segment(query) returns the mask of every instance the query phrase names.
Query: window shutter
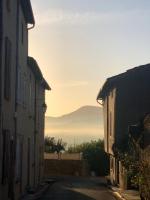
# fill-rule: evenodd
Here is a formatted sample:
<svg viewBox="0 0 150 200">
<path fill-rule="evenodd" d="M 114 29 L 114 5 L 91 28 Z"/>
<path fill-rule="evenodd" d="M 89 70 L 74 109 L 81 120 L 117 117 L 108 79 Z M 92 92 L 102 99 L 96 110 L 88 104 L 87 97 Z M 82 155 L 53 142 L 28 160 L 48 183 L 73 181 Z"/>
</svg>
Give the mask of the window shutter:
<svg viewBox="0 0 150 200">
<path fill-rule="evenodd" d="M 17 103 L 21 103 L 21 92 L 22 94 L 21 89 L 21 68 L 22 67 L 18 66 L 17 73 Z"/>
<path fill-rule="evenodd" d="M 11 43 L 10 41 L 6 36 L 5 41 L 5 62 L 4 77 L 4 96 L 6 100 L 10 100 L 11 92 Z"/>
<path fill-rule="evenodd" d="M 5 185 L 8 181 L 9 176 L 10 178 L 10 160 L 11 159 L 10 155 L 11 157 L 10 152 L 11 152 L 10 149 L 10 131 L 8 130 L 3 130 L 3 154 L 2 169 L 2 184 L 4 184 Z"/>
</svg>

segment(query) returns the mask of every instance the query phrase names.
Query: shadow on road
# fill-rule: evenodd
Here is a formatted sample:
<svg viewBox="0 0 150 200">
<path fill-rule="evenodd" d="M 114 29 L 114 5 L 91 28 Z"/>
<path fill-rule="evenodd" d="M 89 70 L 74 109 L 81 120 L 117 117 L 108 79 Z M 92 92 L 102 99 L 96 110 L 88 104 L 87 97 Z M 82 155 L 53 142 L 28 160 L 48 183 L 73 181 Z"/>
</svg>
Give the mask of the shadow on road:
<svg viewBox="0 0 150 200">
<path fill-rule="evenodd" d="M 52 188 L 54 190 L 51 190 L 43 196 L 40 200 L 95 200 L 95 199 L 90 197 L 85 194 L 80 193 L 76 191 L 71 190 L 71 189 L 66 188 L 62 187 L 64 188 L 59 189 L 61 188 L 57 189 L 59 190 L 57 191 Z"/>
<path fill-rule="evenodd" d="M 40 200 L 116 200 L 108 190 L 106 186 L 106 184 L 103 178 L 93 178 L 69 177 L 59 177 L 59 180 L 57 179 L 58 180 L 54 183 Z"/>
</svg>

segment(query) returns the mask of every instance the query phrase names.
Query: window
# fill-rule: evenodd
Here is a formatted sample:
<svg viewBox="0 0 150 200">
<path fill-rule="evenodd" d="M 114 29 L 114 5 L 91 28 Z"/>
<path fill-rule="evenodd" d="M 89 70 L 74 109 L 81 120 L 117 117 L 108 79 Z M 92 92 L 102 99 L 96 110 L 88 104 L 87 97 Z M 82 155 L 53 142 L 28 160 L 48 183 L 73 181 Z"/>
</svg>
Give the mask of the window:
<svg viewBox="0 0 150 200">
<path fill-rule="evenodd" d="M 24 42 L 24 26 L 22 22 L 21 29 L 21 41 L 23 45 Z"/>
<path fill-rule="evenodd" d="M 21 103 L 22 90 L 22 86 L 21 73 L 21 69 L 20 65 L 17 69 L 17 103 Z"/>
<path fill-rule="evenodd" d="M 16 176 L 16 182 L 20 182 L 21 180 L 22 166 L 22 158 L 23 144 L 23 137 L 22 136 L 18 136 L 17 138 L 16 149 L 16 170 L 15 168 L 16 172 L 15 174 Z"/>
<path fill-rule="evenodd" d="M 10 98 L 11 88 L 10 90 L 11 86 L 11 43 L 9 39 L 8 38 L 7 36 L 5 39 L 5 63 L 4 78 L 4 95 L 5 99 L 9 100 Z"/>
<path fill-rule="evenodd" d="M 23 78 L 22 82 L 23 81 L 22 87 L 23 95 L 22 99 L 23 97 L 22 101 L 23 99 L 23 104 L 25 108 L 27 105 L 27 86 L 26 75 L 24 75 Z"/>
<path fill-rule="evenodd" d="M 113 98 L 113 89 L 111 92 L 111 98 Z"/>
<path fill-rule="evenodd" d="M 109 122 L 109 127 L 110 137 L 112 134 L 112 113 L 110 111 Z"/>
<path fill-rule="evenodd" d="M 113 159 L 114 158 L 110 157 L 110 169 L 112 170 L 114 166 L 113 163 Z"/>
<path fill-rule="evenodd" d="M 8 12 L 12 11 L 11 10 L 11 0 L 6 0 L 6 7 Z"/>
<path fill-rule="evenodd" d="M 11 158 L 10 155 L 11 157 L 10 151 L 11 153 L 11 145 L 10 138 L 10 134 L 9 130 L 3 130 L 3 156 L 2 160 L 3 158 L 2 163 L 2 184 L 4 185 L 8 182 L 8 178 L 11 176 L 9 174 L 10 170 L 10 162 Z"/>
<path fill-rule="evenodd" d="M 29 109 L 31 113 L 32 111 L 32 78 L 30 73 L 29 87 Z"/>
<path fill-rule="evenodd" d="M 22 70 L 20 66 L 17 68 L 17 103 L 20 104 L 26 108 L 27 104 L 27 98 L 29 98 L 27 95 L 27 81 L 26 74 L 24 74 L 23 75 Z"/>
<path fill-rule="evenodd" d="M 31 149 L 30 146 L 31 148 L 31 143 L 30 138 L 28 138 L 27 143 L 28 147 L 27 148 L 27 185 L 30 186 L 30 168 L 31 162 L 30 163 L 31 160 L 31 156 L 30 155 L 31 151 L 30 153 Z"/>
</svg>

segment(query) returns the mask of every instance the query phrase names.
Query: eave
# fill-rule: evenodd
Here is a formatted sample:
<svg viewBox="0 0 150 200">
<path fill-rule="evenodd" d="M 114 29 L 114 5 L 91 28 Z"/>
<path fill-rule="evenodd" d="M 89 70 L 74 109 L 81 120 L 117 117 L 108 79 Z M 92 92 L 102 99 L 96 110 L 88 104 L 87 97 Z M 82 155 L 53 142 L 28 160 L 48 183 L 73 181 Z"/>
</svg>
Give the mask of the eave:
<svg viewBox="0 0 150 200">
<path fill-rule="evenodd" d="M 21 0 L 21 4 L 22 8 L 26 21 L 27 24 L 35 24 L 35 21 L 32 8 L 30 0 Z"/>
<path fill-rule="evenodd" d="M 40 69 L 38 65 L 38 64 L 34 58 L 30 57 L 28 57 L 28 65 L 32 71 L 34 75 L 37 80 L 41 81 L 41 85 L 44 89 L 48 90 L 52 90 L 51 89 L 49 85 L 44 78 Z"/>
</svg>

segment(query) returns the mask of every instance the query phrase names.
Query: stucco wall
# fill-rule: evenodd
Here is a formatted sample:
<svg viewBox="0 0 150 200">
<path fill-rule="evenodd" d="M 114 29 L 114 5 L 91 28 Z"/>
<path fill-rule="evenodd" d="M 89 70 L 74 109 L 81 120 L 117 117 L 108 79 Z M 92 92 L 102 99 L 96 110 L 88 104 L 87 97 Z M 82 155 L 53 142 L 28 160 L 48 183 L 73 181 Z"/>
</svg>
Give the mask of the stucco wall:
<svg viewBox="0 0 150 200">
<path fill-rule="evenodd" d="M 145 114 L 150 112 L 150 96 L 148 92 L 149 90 L 150 78 L 149 80 L 150 72 L 148 65 L 144 68 L 142 67 L 138 69 L 134 70 L 134 69 L 127 73 L 127 76 L 123 75 L 119 80 L 117 80 L 112 88 L 116 87 L 116 94 L 115 99 L 111 98 L 111 93 L 112 89 L 110 89 L 105 98 L 104 106 L 105 136 L 105 148 L 106 152 L 113 155 L 113 152 L 111 151 L 112 145 L 115 142 L 120 145 L 125 134 L 128 134 L 128 127 L 131 125 L 136 124 L 143 118 Z M 123 177 L 125 176 L 122 167 L 121 166 L 119 171 L 120 183 L 123 187 L 126 185 L 126 181 Z M 114 170 L 110 172 L 111 174 L 111 179 L 115 181 L 116 181 L 116 167 L 114 164 Z M 112 124 L 114 130 L 110 137 L 110 118 L 109 113 L 112 112 Z"/>
<path fill-rule="evenodd" d="M 9 143 L 6 149 L 9 150 L 11 163 L 8 160 L 9 173 L 9 177 L 5 184 L 0 185 L 0 199 L 7 199 L 8 195 L 8 182 L 12 184 L 10 188 L 14 193 L 17 200 L 20 195 L 26 192 L 27 187 L 37 187 L 43 176 L 43 167 L 44 165 L 43 160 L 44 128 L 44 120 L 43 103 L 45 103 L 45 88 L 42 87 L 40 80 L 36 81 L 36 76 L 27 65 L 28 53 L 28 31 L 26 21 L 19 1 L 16 0 L 12 1 L 1 0 L 3 8 L 0 5 L 0 14 L 3 10 L 3 16 L 0 20 L 3 19 L 0 29 L 3 33 L 2 41 L 2 54 L 0 59 L 1 63 L 0 63 L 2 75 L 2 82 L 0 85 L 0 93 L 2 97 L 2 114 L 1 112 L 2 119 L 0 122 L 0 164 L 0 172 L 2 172 L 3 154 L 3 144 L 2 129 L 10 131 L 10 139 L 12 143 L 12 149 L 9 149 Z M 10 87 L 11 95 L 8 101 L 4 96 L 4 79 L 5 57 L 5 37 L 8 37 L 11 43 L 11 82 Z M 0 173 L 0 182 L 2 179 L 2 173 Z M 30 100 L 30 91 L 32 93 L 32 97 Z"/>
<path fill-rule="evenodd" d="M 115 88 L 111 90 L 108 94 L 104 101 L 103 111 L 104 113 L 104 135 L 105 147 L 105 151 L 108 153 L 113 155 L 112 146 L 114 142 L 115 132 L 115 113 L 116 97 L 116 88 Z"/>
<path fill-rule="evenodd" d="M 2 24 L 1 30 L 3 34 L 2 37 L 2 50 L 1 61 L 0 65 L 2 74 L 1 76 L 2 78 L 0 93 L 1 91 L 2 114 L 1 112 L 2 119 L 0 128 L 2 128 L 0 132 L 0 148 L 1 146 L 0 155 L 0 165 L 2 164 L 3 156 L 3 138 L 2 134 L 3 130 L 9 130 L 10 134 L 11 140 L 14 140 L 15 127 L 14 126 L 15 106 L 14 108 L 15 102 L 15 87 L 16 59 L 16 19 L 17 3 L 16 5 L 17 0 L 14 0 L 10 5 L 10 10 L 7 9 L 6 0 L 1 0 L 2 6 L 2 13 L 3 15 L 1 19 L 3 20 L 1 26 Z M 4 99 L 4 79 L 5 59 L 5 37 L 8 37 L 10 42 L 11 42 L 11 69 L 10 78 L 11 82 L 10 87 L 10 91 L 11 95 L 9 100 Z M 6 184 L 1 184 L 0 187 L 0 199 L 5 199 L 7 200 L 8 196 L 8 182 L 4 183 Z M 0 166 L 0 183 L 2 179 L 2 166 Z M 9 170 L 12 170 L 14 166 L 14 163 L 11 163 L 11 169 Z M 13 175 L 11 173 L 11 180 L 13 179 Z M 14 152 L 12 150 L 11 154 L 12 156 Z"/>
<path fill-rule="evenodd" d="M 19 88 L 18 86 L 17 89 L 17 138 L 22 138 L 22 151 L 20 152 L 22 156 L 21 161 L 21 181 L 21 186 L 20 190 L 24 193 L 26 189 L 27 185 L 33 187 L 34 185 L 34 167 L 33 156 L 34 158 L 33 151 L 34 141 L 33 137 L 34 133 L 34 126 L 33 128 L 34 120 L 34 115 L 33 110 L 29 111 L 30 107 L 29 106 L 29 95 L 30 73 L 27 65 L 28 49 L 28 33 L 26 21 L 23 13 L 21 5 L 19 5 L 19 14 L 18 19 L 19 17 L 18 23 L 19 21 L 18 28 L 18 52 L 17 69 L 17 73 L 20 73 L 17 78 L 20 77 L 20 83 L 18 79 Z M 33 91 L 32 89 L 33 102 L 31 103 L 34 103 L 34 77 L 32 74 L 31 76 Z M 31 118 L 30 113 L 30 111 L 32 116 Z"/>
</svg>

